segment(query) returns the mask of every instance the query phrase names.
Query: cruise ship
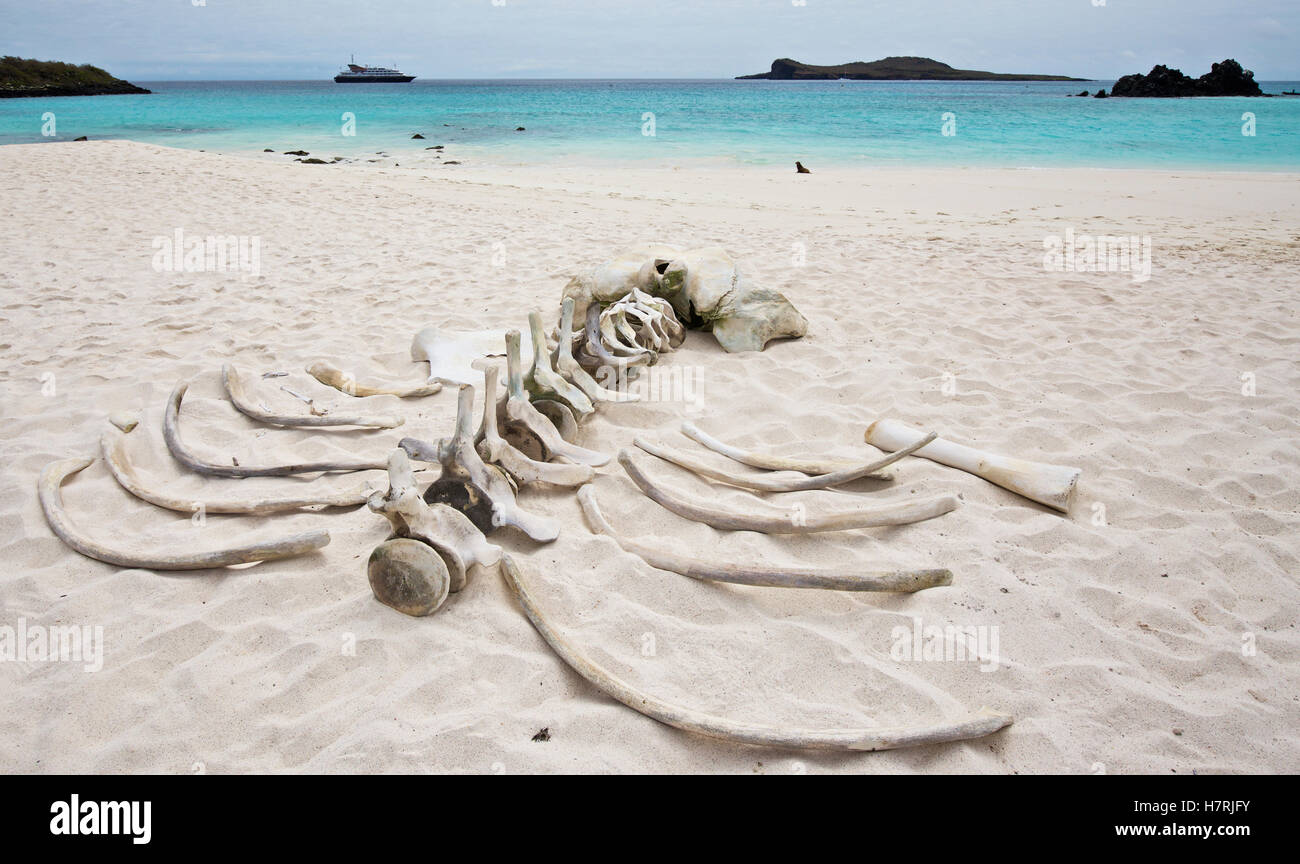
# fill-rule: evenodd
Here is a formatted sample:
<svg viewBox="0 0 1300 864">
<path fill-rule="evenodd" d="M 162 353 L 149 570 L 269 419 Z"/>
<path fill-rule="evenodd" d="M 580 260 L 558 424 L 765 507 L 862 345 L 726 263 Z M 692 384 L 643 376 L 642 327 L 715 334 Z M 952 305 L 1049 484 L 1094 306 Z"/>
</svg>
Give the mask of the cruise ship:
<svg viewBox="0 0 1300 864">
<path fill-rule="evenodd" d="M 353 62 L 348 63 L 346 71 L 342 71 L 332 79 L 337 83 L 410 83 L 416 76 L 406 75 L 397 70 L 383 67 L 369 67 L 355 64 L 355 58 L 352 58 Z"/>
</svg>

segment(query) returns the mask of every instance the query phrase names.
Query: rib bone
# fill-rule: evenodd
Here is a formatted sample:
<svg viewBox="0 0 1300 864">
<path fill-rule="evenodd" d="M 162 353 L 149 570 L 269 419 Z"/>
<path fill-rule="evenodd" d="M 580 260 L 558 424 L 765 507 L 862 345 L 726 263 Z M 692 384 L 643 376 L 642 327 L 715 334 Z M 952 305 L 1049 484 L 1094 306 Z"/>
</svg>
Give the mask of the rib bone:
<svg viewBox="0 0 1300 864">
<path fill-rule="evenodd" d="M 385 385 L 366 385 L 358 383 L 349 375 L 326 361 L 320 360 L 307 367 L 306 371 L 323 384 L 334 388 L 346 394 L 360 398 L 381 395 L 392 395 L 401 398 L 412 398 L 433 395 L 441 391 L 443 384 L 435 382 L 403 387 Z"/>
<path fill-rule="evenodd" d="M 242 413 L 261 422 L 280 426 L 303 427 L 355 426 L 377 428 L 394 428 L 405 423 L 403 418 L 390 415 L 283 415 L 264 410 L 255 403 L 248 393 L 243 378 L 232 364 L 224 364 L 222 369 L 223 383 L 232 404 Z"/>
<path fill-rule="evenodd" d="M 202 460 L 189 451 L 181 438 L 179 426 L 179 416 L 182 402 L 189 384 L 182 381 L 176 385 L 170 396 L 164 418 L 164 437 L 169 450 L 176 459 L 195 472 L 209 476 L 244 478 L 262 476 L 285 476 L 310 473 L 343 472 L 383 469 L 385 463 L 373 461 L 340 461 L 256 467 L 219 465 Z"/>
<path fill-rule="evenodd" d="M 820 475 L 852 470 L 860 464 L 848 461 L 801 459 L 787 457 L 747 450 L 729 445 L 703 432 L 692 421 L 683 421 L 681 428 L 683 434 L 705 447 L 740 463 L 763 469 L 776 471 L 789 470 L 811 475 Z M 872 475 L 872 479 L 893 480 L 892 472 L 882 471 Z"/>
<path fill-rule="evenodd" d="M 792 476 L 743 475 L 714 468 L 687 453 L 638 436 L 633 440 L 636 446 L 649 453 L 705 477 L 742 488 L 767 492 L 784 492 L 814 490 L 837 486 L 869 476 L 914 452 L 938 437 L 933 432 L 909 446 L 876 461 L 832 473 L 810 476 L 795 471 Z"/>
<path fill-rule="evenodd" d="M 38 496 L 47 521 L 54 533 L 68 546 L 84 556 L 125 568 L 159 570 L 198 570 L 292 557 L 321 548 L 330 543 L 327 531 L 317 530 L 293 535 L 277 540 L 203 552 L 138 554 L 106 547 L 80 532 L 68 517 L 64 509 L 60 488 L 65 479 L 90 465 L 94 458 L 79 458 L 52 462 L 44 468 L 38 481 Z"/>
<path fill-rule="evenodd" d="M 520 483 L 533 483 L 542 482 L 562 486 L 579 486 L 593 479 L 595 472 L 590 465 L 540 462 L 530 458 L 502 438 L 498 431 L 496 411 L 496 397 L 499 369 L 494 366 L 485 371 L 483 429 L 477 450 L 484 460 L 499 465 Z"/>
<path fill-rule="evenodd" d="M 603 366 L 621 372 L 636 366 L 653 364 L 657 357 L 653 352 L 643 351 L 633 356 L 615 356 L 605 345 L 602 338 L 600 304 L 593 302 L 587 308 L 587 315 L 583 338 L 583 353 L 578 359 L 585 366 L 595 368 Z"/>
<path fill-rule="evenodd" d="M 964 740 L 986 736 L 1012 723 L 1012 717 L 986 709 L 960 720 L 923 725 L 895 727 L 816 730 L 793 729 L 787 730 L 757 724 L 738 722 L 670 704 L 636 688 L 595 663 L 574 647 L 547 619 L 523 580 L 522 574 L 510 555 L 504 555 L 502 570 L 506 583 L 517 597 L 526 616 L 547 643 L 563 661 L 600 691 L 638 712 L 667 725 L 689 732 L 754 745 L 785 748 L 861 751 L 881 750 Z"/>
<path fill-rule="evenodd" d="M 821 515 L 808 514 L 801 506 L 781 515 L 767 515 L 755 512 L 714 509 L 694 503 L 685 495 L 670 490 L 645 475 L 635 463 L 630 450 L 624 449 L 618 453 L 619 461 L 629 476 L 645 495 L 679 516 L 726 530 L 747 530 L 773 534 L 800 534 L 908 524 L 933 518 L 949 512 L 958 506 L 958 499 L 952 495 Z"/>
<path fill-rule="evenodd" d="M 1062 512 L 1068 512 L 1071 499 L 1081 473 L 1079 468 L 1030 461 L 989 453 L 942 439 L 938 439 L 917 451 L 915 455 L 970 473 L 1025 497 Z M 867 442 L 885 451 L 897 450 L 915 442 L 922 433 L 898 421 L 892 420 L 879 420 L 869 426 L 864 437 Z"/>
<path fill-rule="evenodd" d="M 637 556 L 653 567 L 677 573 L 694 579 L 757 586 L 855 591 L 909 592 L 952 584 L 952 572 L 946 569 L 870 572 L 853 569 L 786 568 L 757 565 L 718 564 L 675 553 L 667 549 L 641 543 L 620 536 L 605 519 L 599 508 L 593 489 L 588 485 L 578 490 L 577 495 L 585 515 L 594 532 L 610 536 L 624 551 Z"/>
<path fill-rule="evenodd" d="M 499 468 L 485 464 L 475 449 L 472 411 L 474 391 L 471 385 L 460 385 L 455 435 L 438 442 L 436 459 L 442 467 L 442 475 L 425 491 L 426 502 L 448 504 L 467 515 L 479 530 L 489 532 L 503 525 L 512 525 L 537 542 L 550 542 L 558 538 L 560 524 L 554 520 L 532 514 L 518 507 L 513 483 Z M 411 454 L 413 441 L 408 438 L 399 443 L 399 447 Z M 415 451 L 416 458 L 423 458 L 428 449 L 426 445 Z"/>
<path fill-rule="evenodd" d="M 447 566 L 450 578 L 449 591 L 458 592 L 465 586 L 469 569 L 475 565 L 493 566 L 500 560 L 501 548 L 488 542 L 470 519 L 452 507 L 440 503 L 428 504 L 419 494 L 407 454 L 398 448 L 388 460 L 389 488 L 387 493 L 375 492 L 367 503 L 371 510 L 387 517 L 396 537 L 419 540 L 434 548 Z"/>
<path fill-rule="evenodd" d="M 262 514 L 309 507 L 342 507 L 357 506 L 366 502 L 371 490 L 366 487 L 332 493 L 324 493 L 313 496 L 297 496 L 200 499 L 180 497 L 148 487 L 140 477 L 126 452 L 124 434 L 108 429 L 101 438 L 101 450 L 103 458 L 113 476 L 120 486 L 135 497 L 168 510 L 190 513 L 200 511 L 212 514 Z"/>
<path fill-rule="evenodd" d="M 519 359 L 520 333 L 512 329 L 506 335 L 508 379 L 508 399 L 506 405 L 506 416 L 511 424 L 526 430 L 535 437 L 548 457 L 558 456 L 579 463 L 597 467 L 608 463 L 610 459 L 608 455 L 577 446 L 563 439 L 552 422 L 532 406 L 524 390 Z"/>
</svg>

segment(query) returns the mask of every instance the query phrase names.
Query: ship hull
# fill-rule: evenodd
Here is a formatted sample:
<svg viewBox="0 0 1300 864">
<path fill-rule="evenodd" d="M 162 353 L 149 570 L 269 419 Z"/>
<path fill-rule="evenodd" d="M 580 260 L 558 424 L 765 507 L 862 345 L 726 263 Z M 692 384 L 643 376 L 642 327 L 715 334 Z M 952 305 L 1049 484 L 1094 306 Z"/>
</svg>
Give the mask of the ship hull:
<svg viewBox="0 0 1300 864">
<path fill-rule="evenodd" d="M 396 76 L 354 76 L 336 75 L 333 80 L 337 83 L 408 83 L 414 80 L 416 76 L 408 76 L 404 75 Z"/>
</svg>

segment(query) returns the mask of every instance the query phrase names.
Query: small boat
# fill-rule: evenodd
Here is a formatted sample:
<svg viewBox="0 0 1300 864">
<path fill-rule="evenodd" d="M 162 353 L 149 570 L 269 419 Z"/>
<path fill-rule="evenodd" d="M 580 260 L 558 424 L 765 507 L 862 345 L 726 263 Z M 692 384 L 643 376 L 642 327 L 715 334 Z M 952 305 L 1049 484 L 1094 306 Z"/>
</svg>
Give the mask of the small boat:
<svg viewBox="0 0 1300 864">
<path fill-rule="evenodd" d="M 1281 95 L 1286 96 L 1300 96 L 1300 92 L 1293 90 L 1289 91 L 1282 91 Z"/>
<path fill-rule="evenodd" d="M 369 67 L 356 64 L 354 56 L 346 69 L 335 76 L 333 80 L 337 83 L 408 83 L 417 76 L 406 75 L 395 69 L 383 67 Z"/>
</svg>

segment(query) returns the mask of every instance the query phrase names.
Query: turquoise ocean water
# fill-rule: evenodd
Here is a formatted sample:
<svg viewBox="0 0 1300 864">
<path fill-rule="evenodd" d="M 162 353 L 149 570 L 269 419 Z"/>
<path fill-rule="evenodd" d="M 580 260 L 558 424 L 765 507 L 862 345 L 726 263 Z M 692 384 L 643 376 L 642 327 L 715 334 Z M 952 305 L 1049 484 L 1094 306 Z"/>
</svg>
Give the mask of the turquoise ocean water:
<svg viewBox="0 0 1300 864">
<path fill-rule="evenodd" d="M 366 85 L 313 82 L 142 82 L 154 95 L 0 100 L 0 144 L 90 138 L 124 138 L 170 146 L 230 152 L 305 149 L 322 156 L 385 152 L 394 155 L 441 143 L 457 158 L 543 163 L 564 158 L 586 162 L 635 160 L 643 164 L 770 165 L 801 159 L 810 164 L 1045 167 L 1050 166 L 1154 167 L 1300 171 L 1300 97 L 1163 100 L 1066 98 L 1067 94 L 1110 86 L 1111 82 L 1000 82 L 536 81 L 416 81 L 410 84 Z M 57 140 L 41 135 L 46 112 L 53 112 Z M 1267 82 L 1265 92 L 1300 89 L 1295 82 Z M 355 118 L 354 135 L 345 134 L 345 113 Z"/>
</svg>

